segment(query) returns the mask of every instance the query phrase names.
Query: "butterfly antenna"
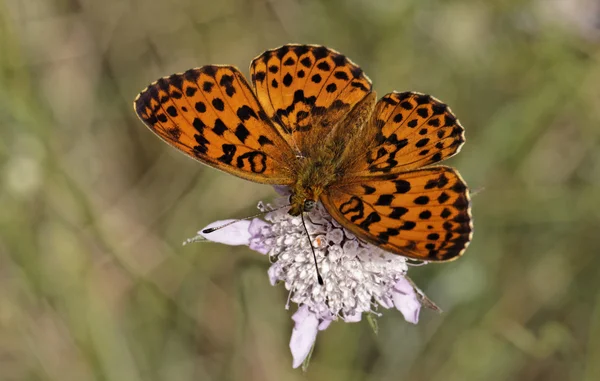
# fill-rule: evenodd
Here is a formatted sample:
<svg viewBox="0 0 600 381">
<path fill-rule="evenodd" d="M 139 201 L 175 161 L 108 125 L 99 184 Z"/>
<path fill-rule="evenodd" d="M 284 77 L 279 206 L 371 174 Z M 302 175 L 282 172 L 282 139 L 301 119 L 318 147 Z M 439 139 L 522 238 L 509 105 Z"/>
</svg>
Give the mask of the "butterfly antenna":
<svg viewBox="0 0 600 381">
<path fill-rule="evenodd" d="M 238 222 L 258 217 L 267 213 L 275 211 L 290 206 L 290 204 L 286 204 L 286 205 L 281 206 L 274 209 L 264 211 L 251 216 L 239 219 L 234 220 L 222 225 L 205 229 L 201 230 L 203 234 L 208 234 L 226 227 Z"/>
<path fill-rule="evenodd" d="M 317 263 L 316 254 L 310 238 L 310 235 L 307 229 L 304 218 L 304 213 L 301 213 L 301 218 L 305 231 L 307 235 L 312 252 L 315 265 L 316 272 L 317 274 L 317 278 L 319 285 L 324 285 L 324 283 L 319 271 L 319 269 Z"/>
</svg>

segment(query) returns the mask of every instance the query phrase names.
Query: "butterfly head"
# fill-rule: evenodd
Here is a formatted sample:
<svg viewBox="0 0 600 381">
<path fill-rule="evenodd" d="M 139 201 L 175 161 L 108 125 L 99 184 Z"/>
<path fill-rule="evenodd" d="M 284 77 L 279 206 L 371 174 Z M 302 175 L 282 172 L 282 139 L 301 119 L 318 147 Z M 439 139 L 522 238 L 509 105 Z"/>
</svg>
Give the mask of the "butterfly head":
<svg viewBox="0 0 600 381">
<path fill-rule="evenodd" d="M 321 192 L 315 190 L 311 188 L 306 188 L 294 193 L 290 196 L 290 201 L 291 207 L 288 213 L 293 216 L 297 216 L 305 212 L 309 212 L 313 210 L 317 203 L 318 198 Z"/>
<path fill-rule="evenodd" d="M 297 216 L 305 212 L 309 212 L 313 210 L 317 202 L 316 200 L 309 199 L 305 199 L 299 202 L 294 202 L 293 199 L 293 195 L 290 197 L 291 207 L 288 213 L 293 216 Z"/>
<path fill-rule="evenodd" d="M 317 201 L 308 199 L 306 201 L 305 199 L 303 206 L 304 212 L 310 212 L 315 206 Z"/>
</svg>

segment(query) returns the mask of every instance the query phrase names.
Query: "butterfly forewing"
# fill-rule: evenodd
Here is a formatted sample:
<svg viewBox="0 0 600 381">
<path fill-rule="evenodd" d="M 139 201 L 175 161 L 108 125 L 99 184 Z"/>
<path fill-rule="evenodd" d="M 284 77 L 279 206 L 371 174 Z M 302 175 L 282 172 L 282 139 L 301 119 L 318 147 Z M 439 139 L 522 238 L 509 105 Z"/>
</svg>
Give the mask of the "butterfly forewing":
<svg viewBox="0 0 600 381">
<path fill-rule="evenodd" d="M 445 261 L 460 256 L 469 243 L 472 231 L 468 192 L 464 182 L 456 171 L 444 165 L 378 177 L 358 178 L 349 184 L 330 187 L 321 198 L 323 203 L 331 215 L 345 227 L 361 238 L 394 253 L 416 259 L 430 261 Z"/>
<path fill-rule="evenodd" d="M 286 139 L 292 147 L 301 153 L 308 153 L 315 142 L 322 142 L 324 138 L 347 113 L 371 91 L 371 83 L 360 68 L 341 54 L 322 46 L 287 45 L 277 49 L 267 51 L 252 61 L 250 70 L 257 97 L 267 113 L 273 120 L 281 125 Z"/>
<path fill-rule="evenodd" d="M 428 95 L 411 92 L 399 93 L 395 92 L 386 95 L 378 101 L 372 114 L 368 127 L 370 134 L 366 139 L 372 142 L 365 155 L 361 155 L 355 162 L 352 172 L 365 176 L 393 173 L 410 170 L 438 162 L 452 156 L 458 152 L 464 141 L 464 130 L 447 105 Z"/>
<path fill-rule="evenodd" d="M 243 178 L 261 183 L 290 184 L 293 180 L 293 169 L 294 157 L 290 148 L 266 115 L 243 76 L 236 68 L 227 66 L 204 66 L 204 67 L 162 78 L 140 93 L 134 102 L 134 107 L 141 120 L 153 131 L 167 142 L 192 157 L 204 163 Z"/>
</svg>

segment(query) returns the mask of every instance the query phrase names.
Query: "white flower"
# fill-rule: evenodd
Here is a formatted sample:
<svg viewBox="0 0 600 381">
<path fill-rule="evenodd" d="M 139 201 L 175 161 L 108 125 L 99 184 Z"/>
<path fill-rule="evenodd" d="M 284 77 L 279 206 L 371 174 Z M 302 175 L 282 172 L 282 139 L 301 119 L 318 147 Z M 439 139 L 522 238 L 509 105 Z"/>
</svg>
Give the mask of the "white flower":
<svg viewBox="0 0 600 381">
<path fill-rule="evenodd" d="M 316 255 L 317 265 L 324 282 L 323 286 L 318 283 L 312 251 L 300 216 L 294 217 L 288 214 L 286 208 L 259 203 L 259 210 L 266 212 L 265 221 L 255 218 L 251 220 L 229 220 L 213 222 L 187 242 L 203 239 L 233 245 L 246 245 L 262 254 L 268 254 L 273 262 L 267 271 L 271 284 L 283 283 L 290 294 L 289 301 L 297 304 L 299 308 L 292 317 L 295 323 L 290 342 L 294 368 L 300 366 L 312 350 L 318 331 L 326 329 L 332 321 L 359 322 L 364 313 L 380 316 L 377 310 L 380 306 L 387 309 L 394 307 L 402 313 L 406 321 L 417 324 L 423 296 L 406 277 L 407 265 L 405 258 L 388 252 L 358 239 L 350 232 L 339 225 L 320 204 L 303 217 Z M 217 230 L 206 230 L 224 225 L 228 225 Z"/>
</svg>

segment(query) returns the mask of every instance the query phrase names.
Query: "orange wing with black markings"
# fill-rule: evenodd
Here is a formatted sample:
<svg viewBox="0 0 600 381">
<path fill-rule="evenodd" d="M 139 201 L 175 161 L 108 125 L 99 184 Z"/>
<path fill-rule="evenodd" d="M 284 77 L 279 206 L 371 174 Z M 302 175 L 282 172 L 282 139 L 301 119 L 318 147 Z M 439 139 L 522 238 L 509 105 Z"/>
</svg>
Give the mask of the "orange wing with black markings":
<svg viewBox="0 0 600 381">
<path fill-rule="evenodd" d="M 353 183 L 331 187 L 321 196 L 321 200 L 331 215 L 340 223 L 359 237 L 388 251 L 418 260 L 431 261 L 445 261 L 454 259 L 462 254 L 470 242 L 472 230 L 468 191 L 466 185 L 458 173 L 452 168 L 443 165 L 395 174 L 384 175 L 377 177 L 357 178 Z"/>
<path fill-rule="evenodd" d="M 141 92 L 134 102 L 134 109 L 141 120 L 154 132 L 165 141 L 188 155 L 208 165 L 246 179 L 261 183 L 278 184 L 291 184 L 294 178 L 294 167 L 295 159 L 289 146 L 264 111 L 243 76 L 236 68 L 228 66 L 205 66 L 160 79 Z"/>
<path fill-rule="evenodd" d="M 394 92 L 384 96 L 378 101 L 372 114 L 367 129 L 369 135 L 366 139 L 373 142 L 364 155 L 356 155 L 351 159 L 353 163 L 351 171 L 354 175 L 367 176 L 373 176 L 411 170 L 439 162 L 456 154 L 460 149 L 465 140 L 464 135 L 464 130 L 447 105 L 428 95 L 412 92 Z"/>
<path fill-rule="evenodd" d="M 323 141 L 327 134 L 364 98 L 371 92 L 372 85 L 369 79 L 358 66 L 339 53 L 323 46 L 303 45 L 286 45 L 279 48 L 267 51 L 252 61 L 250 69 L 253 84 L 259 101 L 268 115 L 274 122 L 282 127 L 283 136 L 297 152 L 305 154 L 311 150 L 313 144 Z"/>
</svg>

